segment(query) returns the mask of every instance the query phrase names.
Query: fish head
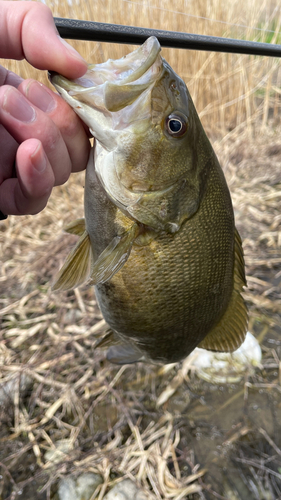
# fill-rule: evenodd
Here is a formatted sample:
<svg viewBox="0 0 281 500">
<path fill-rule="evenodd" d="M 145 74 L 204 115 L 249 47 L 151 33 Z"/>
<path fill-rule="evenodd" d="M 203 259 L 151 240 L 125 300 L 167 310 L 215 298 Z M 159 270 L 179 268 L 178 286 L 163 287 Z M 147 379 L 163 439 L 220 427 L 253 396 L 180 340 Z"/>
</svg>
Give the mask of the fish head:
<svg viewBox="0 0 281 500">
<path fill-rule="evenodd" d="M 74 80 L 70 80 L 54 72 L 49 72 L 49 79 L 64 99 L 68 102 L 87 125 L 95 138 L 106 150 L 111 151 L 116 149 L 118 138 L 123 130 L 128 128 L 136 118 L 136 107 L 138 112 L 138 117 L 137 121 L 142 123 L 143 128 L 148 126 L 149 117 L 148 108 L 149 103 L 143 99 L 145 92 L 156 78 L 161 66 L 161 59 L 159 53 L 161 49 L 158 41 L 155 37 L 151 37 L 141 47 L 119 60 L 109 60 L 100 64 L 89 64 L 87 72 L 81 77 Z"/>
<path fill-rule="evenodd" d="M 202 142 L 207 140 L 186 85 L 160 54 L 161 48 L 156 37 L 150 37 L 142 46 L 119 60 L 109 60 L 105 63 L 89 65 L 85 75 L 71 82 L 58 74 L 51 74 L 50 80 L 65 100 L 69 103 L 88 126 L 96 140 L 95 165 L 96 172 L 109 198 L 130 217 L 156 230 L 173 233 L 179 230 L 183 222 L 197 211 L 200 203 L 200 167 L 202 163 Z"/>
</svg>

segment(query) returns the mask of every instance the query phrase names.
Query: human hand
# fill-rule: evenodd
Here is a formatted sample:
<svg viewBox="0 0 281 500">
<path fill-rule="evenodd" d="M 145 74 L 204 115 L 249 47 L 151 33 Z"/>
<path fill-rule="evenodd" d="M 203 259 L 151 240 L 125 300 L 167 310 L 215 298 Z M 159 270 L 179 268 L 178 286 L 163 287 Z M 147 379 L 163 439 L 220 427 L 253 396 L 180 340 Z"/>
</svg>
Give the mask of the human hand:
<svg viewBox="0 0 281 500">
<path fill-rule="evenodd" d="M 45 207 L 53 186 L 63 184 L 72 172 L 83 170 L 86 166 L 90 148 L 88 136 L 83 124 L 70 107 L 56 94 L 35 80 L 23 80 L 17 75 L 0 66 L 0 211 L 4 214 L 20 215 L 37 213 Z M 86 72 L 87 64 L 75 50 L 58 36 L 50 9 L 43 4 L 35 2 L 7 1 L 0 1 L 0 57 L 20 60 L 24 58 L 36 68 L 53 70 L 63 74 L 69 78 L 77 78 Z"/>
</svg>

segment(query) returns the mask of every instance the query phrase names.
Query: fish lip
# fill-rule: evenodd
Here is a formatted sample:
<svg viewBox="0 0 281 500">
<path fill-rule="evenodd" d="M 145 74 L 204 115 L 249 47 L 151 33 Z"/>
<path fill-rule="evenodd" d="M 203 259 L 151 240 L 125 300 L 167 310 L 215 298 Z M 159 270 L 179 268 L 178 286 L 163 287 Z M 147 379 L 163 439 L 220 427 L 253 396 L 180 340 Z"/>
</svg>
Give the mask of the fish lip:
<svg viewBox="0 0 281 500">
<path fill-rule="evenodd" d="M 138 67 L 126 78 L 122 79 L 122 84 L 132 83 L 136 81 L 145 74 L 148 70 L 152 68 L 161 50 L 161 47 L 157 38 L 153 36 L 147 39 L 141 47 L 142 51 L 147 53 L 147 56 L 144 62 L 139 58 L 140 63 Z"/>
<path fill-rule="evenodd" d="M 149 94 L 150 90 L 161 75 L 163 68 L 163 61 L 160 55 L 161 46 L 155 37 L 149 37 L 143 45 L 123 58 L 114 61 L 110 60 L 101 64 L 89 65 L 88 70 L 82 77 L 72 81 L 53 71 L 49 71 L 49 79 L 59 93 L 72 107 L 89 128 L 92 134 L 107 151 L 112 151 L 116 146 L 120 132 L 132 125 L 135 114 L 134 107 L 141 98 L 142 105 L 142 120 L 144 125 L 151 117 L 151 111 L 143 96 Z M 99 77 L 100 68 L 103 72 L 102 78 Z"/>
<path fill-rule="evenodd" d="M 89 65 L 88 70 L 90 72 L 99 71 L 107 71 L 111 78 L 106 80 L 114 83 L 120 85 L 128 84 L 136 81 L 142 77 L 154 64 L 161 50 L 160 44 L 157 38 L 151 35 L 140 47 L 123 57 L 114 61 L 110 60 L 100 64 Z M 88 76 L 87 73 L 75 81 L 77 82 Z M 132 71 L 128 74 L 129 67 L 132 67 Z M 112 65 L 113 67 L 108 69 L 105 67 Z M 126 76 L 121 76 L 125 73 Z M 115 65 L 115 71 L 113 70 Z"/>
<path fill-rule="evenodd" d="M 100 64 L 89 65 L 87 71 L 83 76 L 73 80 L 69 80 L 55 72 L 49 70 L 48 77 L 52 84 L 63 89 L 74 99 L 78 101 L 79 97 L 83 95 L 83 101 L 94 108 L 97 106 L 101 112 L 111 111 L 110 107 L 107 106 L 107 102 L 116 100 L 116 92 L 125 94 L 124 104 L 120 109 L 126 108 L 126 94 L 134 92 L 131 103 L 147 88 L 157 79 L 160 68 L 162 62 L 162 58 L 158 59 L 161 47 L 156 37 L 150 37 L 145 41 L 143 45 L 126 56 L 115 61 L 109 60 Z M 104 105 L 97 104 L 97 101 L 101 101 Z"/>
</svg>

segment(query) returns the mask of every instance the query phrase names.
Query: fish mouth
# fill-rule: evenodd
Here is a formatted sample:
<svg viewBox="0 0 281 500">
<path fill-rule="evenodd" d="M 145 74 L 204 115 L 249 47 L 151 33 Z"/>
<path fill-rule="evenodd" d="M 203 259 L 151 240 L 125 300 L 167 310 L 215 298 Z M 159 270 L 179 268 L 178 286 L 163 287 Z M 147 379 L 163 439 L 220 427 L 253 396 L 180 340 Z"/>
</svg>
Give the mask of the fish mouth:
<svg viewBox="0 0 281 500">
<path fill-rule="evenodd" d="M 166 230 L 172 234 L 179 229 L 182 216 L 177 200 L 182 195 L 185 178 L 172 175 L 162 180 L 160 174 L 147 175 L 150 168 L 154 168 L 153 161 L 158 162 L 158 142 L 163 140 L 162 125 L 162 116 L 170 105 L 169 98 L 165 90 L 171 69 L 160 55 L 161 47 L 156 37 L 150 37 L 139 48 L 118 60 L 112 60 L 99 64 L 90 64 L 86 73 L 81 77 L 73 81 L 54 73 L 50 74 L 51 82 L 62 96 L 88 126 L 96 141 L 93 151 L 93 164 L 97 176 L 109 199 L 129 217 L 158 231 Z M 149 152 L 152 141 L 156 152 Z M 135 171 L 132 167 L 137 164 Z"/>
<path fill-rule="evenodd" d="M 137 113 L 137 122 L 144 127 L 144 121 L 148 123 L 151 118 L 150 90 L 163 71 L 163 61 L 160 55 L 161 47 L 156 37 L 150 37 L 137 49 L 121 59 L 108 61 L 100 64 L 90 64 L 86 73 L 78 79 L 71 81 L 64 77 L 55 73 L 49 73 L 49 79 L 63 97 L 75 110 L 82 119 L 89 127 L 93 135 L 106 149 L 110 150 L 114 148 L 117 133 L 135 123 Z M 109 135 L 109 141 L 105 136 L 104 132 Z"/>
</svg>

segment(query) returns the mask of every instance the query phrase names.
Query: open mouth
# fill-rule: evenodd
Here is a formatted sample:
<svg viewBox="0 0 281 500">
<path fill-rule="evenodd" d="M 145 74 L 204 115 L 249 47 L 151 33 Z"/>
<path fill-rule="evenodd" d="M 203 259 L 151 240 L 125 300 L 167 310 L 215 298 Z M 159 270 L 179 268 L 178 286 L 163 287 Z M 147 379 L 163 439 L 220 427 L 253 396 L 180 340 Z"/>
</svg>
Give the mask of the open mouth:
<svg viewBox="0 0 281 500">
<path fill-rule="evenodd" d="M 87 72 L 83 77 L 70 81 L 63 77 L 54 73 L 50 73 L 50 80 L 58 90 L 63 89 L 74 99 L 91 107 L 102 112 L 118 112 L 133 103 L 159 76 L 162 66 L 162 60 L 159 54 L 161 49 L 159 42 L 155 37 L 149 37 L 142 46 L 126 56 L 118 60 L 109 60 L 105 63 L 89 65 Z"/>
</svg>

